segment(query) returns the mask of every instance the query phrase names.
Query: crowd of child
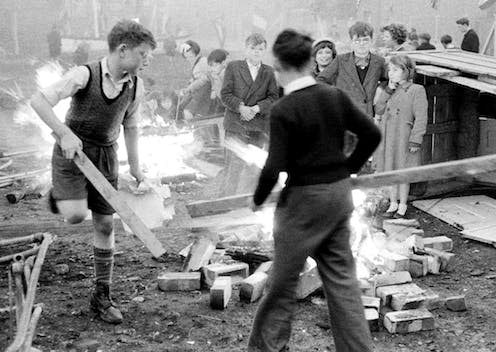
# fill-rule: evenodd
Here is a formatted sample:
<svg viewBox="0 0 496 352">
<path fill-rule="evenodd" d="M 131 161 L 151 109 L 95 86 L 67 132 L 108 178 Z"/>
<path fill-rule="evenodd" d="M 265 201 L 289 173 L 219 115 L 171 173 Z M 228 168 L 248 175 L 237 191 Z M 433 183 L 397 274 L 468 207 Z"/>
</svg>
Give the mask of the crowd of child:
<svg viewBox="0 0 496 352">
<path fill-rule="evenodd" d="M 392 24 L 384 27 L 382 39 L 387 50 L 373 53 L 374 30 L 367 22 L 357 22 L 349 28 L 351 52 L 338 54 L 332 39 L 325 38 L 314 41 L 307 35 L 290 29 L 280 32 L 273 46 L 274 68 L 262 62 L 268 43 L 260 33 L 251 34 L 245 41 L 245 59 L 227 62 L 228 54 L 224 49 L 213 50 L 207 57 L 203 56 L 199 44 L 190 39 L 180 46 L 181 55 L 191 64 L 191 81 L 177 93 L 168 90 L 153 97 L 157 102 L 157 112 L 175 119 L 187 120 L 194 115 L 224 114 L 225 135 L 268 150 L 268 157 L 257 184 L 257 172 L 243 169 L 241 161 L 231 153 L 226 153 L 228 178 L 238 178 L 250 171 L 252 177 L 246 187 L 228 190 L 230 194 L 254 191 L 252 210 L 259 209 L 275 185 L 280 172 L 288 172 L 288 179 L 277 205 L 274 221 L 274 249 L 273 278 L 257 312 L 248 345 L 248 351 L 286 351 L 291 329 L 291 321 L 295 306 L 295 292 L 298 276 L 308 255 L 316 259 L 327 299 L 336 351 L 372 351 L 372 344 L 362 307 L 349 240 L 348 221 L 352 210 L 350 176 L 361 168 L 382 141 L 374 156 L 375 169 L 382 171 L 419 165 L 422 142 L 427 123 L 427 99 L 424 87 L 412 82 L 416 66 L 407 54 L 416 40 L 420 41 L 417 49 L 433 50 L 428 34 L 407 33 L 403 25 Z M 131 173 L 140 186 L 146 187 L 145 176 L 140 168 L 138 148 L 140 105 L 145 98 L 144 83 L 137 73 L 149 64 L 150 53 L 157 46 L 152 33 L 137 22 L 126 20 L 116 24 L 108 35 L 109 54 L 101 60 L 73 68 L 58 82 L 37 92 L 32 99 L 32 107 L 60 139 L 53 149 L 52 168 L 53 189 L 50 194 L 51 209 L 62 214 L 69 223 L 82 222 L 91 209 L 95 230 L 93 246 L 96 287 L 90 301 L 92 309 L 107 323 L 122 323 L 123 317 L 110 295 L 114 250 L 113 209 L 85 178 L 72 160 L 84 152 L 115 188 L 118 182 L 117 139 L 122 124 Z M 385 216 L 405 217 L 409 184 L 390 188 L 390 204 Z M 467 19 L 456 21 L 466 36 L 461 49 L 478 51 L 478 40 Z M 66 97 L 73 97 L 64 124 L 55 116 L 52 107 Z M 443 35 L 443 46 L 451 42 Z"/>
</svg>

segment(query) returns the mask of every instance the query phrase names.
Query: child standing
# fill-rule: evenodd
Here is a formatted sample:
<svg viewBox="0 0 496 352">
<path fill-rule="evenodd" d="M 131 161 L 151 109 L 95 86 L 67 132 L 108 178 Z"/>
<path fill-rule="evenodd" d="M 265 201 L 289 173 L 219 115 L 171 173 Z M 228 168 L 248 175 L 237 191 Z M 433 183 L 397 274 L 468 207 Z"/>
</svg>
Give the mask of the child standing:
<svg viewBox="0 0 496 352">
<path fill-rule="evenodd" d="M 383 142 L 377 153 L 377 163 L 378 171 L 387 171 L 416 166 L 420 165 L 421 159 L 420 149 L 423 137 L 426 131 L 427 121 L 427 111 L 428 103 L 425 90 L 423 86 L 411 82 L 415 71 L 415 64 L 408 56 L 402 55 L 391 56 L 388 67 L 389 79 L 387 86 L 379 87 L 375 101 L 376 114 L 380 116 L 379 121 L 384 137 Z M 390 187 L 390 205 L 386 212 L 386 217 L 403 217 L 407 209 L 407 200 L 410 184 L 402 184 Z"/>
<path fill-rule="evenodd" d="M 346 93 L 337 88 L 317 83 L 311 75 L 311 60 L 312 38 L 292 30 L 286 30 L 279 34 L 273 46 L 277 79 L 286 94 L 272 108 L 270 114 L 270 143 L 268 156 L 253 197 L 252 209 L 257 210 L 264 203 L 277 181 L 280 172 L 288 172 L 288 181 L 280 196 L 274 216 L 274 262 L 271 270 L 272 280 L 257 310 L 248 344 L 248 352 L 267 352 L 286 351 L 291 332 L 291 324 L 296 306 L 295 294 L 300 273 L 308 256 L 314 257 L 317 264 L 327 300 L 336 352 L 372 352 L 372 342 L 362 306 L 354 261 L 350 247 L 349 217 L 353 209 L 349 174 L 357 171 L 366 161 L 380 141 L 380 132 L 371 119 L 353 103 Z M 350 156 L 346 158 L 342 149 L 346 129 L 358 135 L 358 144 Z"/>
<path fill-rule="evenodd" d="M 144 96 L 143 81 L 137 77 L 138 72 L 148 65 L 151 52 L 157 45 L 151 32 L 135 21 L 124 20 L 119 22 L 113 27 L 108 36 L 109 54 L 100 61 L 77 67 L 68 72 L 61 80 L 38 92 L 32 97 L 31 104 L 42 120 L 60 137 L 60 141 L 54 147 L 52 159 L 52 178 L 53 188 L 50 194 L 50 205 L 53 212 L 60 212 L 69 223 L 74 224 L 82 222 L 87 216 L 88 209 L 91 210 L 95 232 L 93 246 L 96 287 L 90 301 L 91 307 L 98 315 L 100 319 L 108 323 L 117 324 L 123 321 L 123 316 L 110 297 L 110 287 L 113 269 L 114 255 L 113 208 L 85 178 L 72 159 L 83 151 L 111 184 L 117 189 L 118 179 L 117 141 L 121 125 L 123 125 L 130 172 L 139 184 L 143 184 L 144 176 L 139 166 L 138 149 L 138 122 L 140 118 L 140 103 Z M 67 113 L 64 124 L 57 118 L 52 108 L 61 100 L 72 96 L 71 106 Z"/>
</svg>

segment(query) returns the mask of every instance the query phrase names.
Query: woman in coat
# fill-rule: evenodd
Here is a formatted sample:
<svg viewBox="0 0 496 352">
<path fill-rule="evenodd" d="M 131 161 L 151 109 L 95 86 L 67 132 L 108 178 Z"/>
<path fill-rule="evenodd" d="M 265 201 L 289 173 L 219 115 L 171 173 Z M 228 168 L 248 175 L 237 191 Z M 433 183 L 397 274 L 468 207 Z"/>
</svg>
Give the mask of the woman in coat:
<svg viewBox="0 0 496 352">
<path fill-rule="evenodd" d="M 420 165 L 420 149 L 427 124 L 427 110 L 428 104 L 425 90 L 423 86 L 412 83 L 415 67 L 414 63 L 407 55 L 392 56 L 388 65 L 389 81 L 386 87 L 379 86 L 375 100 L 375 109 L 383 135 L 383 141 L 377 152 L 377 171 L 387 171 L 411 167 Z M 386 217 L 403 217 L 407 209 L 407 200 L 410 184 L 402 184 L 390 187 L 390 205 L 386 212 Z"/>
</svg>

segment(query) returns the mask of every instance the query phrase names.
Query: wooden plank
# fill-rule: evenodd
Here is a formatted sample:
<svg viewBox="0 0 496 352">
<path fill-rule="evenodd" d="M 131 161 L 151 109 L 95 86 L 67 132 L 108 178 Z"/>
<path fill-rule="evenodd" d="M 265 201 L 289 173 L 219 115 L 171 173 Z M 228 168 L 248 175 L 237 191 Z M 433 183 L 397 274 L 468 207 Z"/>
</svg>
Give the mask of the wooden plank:
<svg viewBox="0 0 496 352">
<path fill-rule="evenodd" d="M 491 171 L 496 170 L 496 155 L 484 156 L 415 167 L 355 177 L 350 180 L 354 188 L 373 188 L 396 184 L 411 183 L 443 179 L 447 179 L 460 176 L 470 176 Z M 191 203 L 186 206 L 192 217 L 199 217 L 211 214 L 218 214 L 237 208 L 245 207 L 252 199 L 253 194 L 243 194 L 245 195 L 234 196 L 212 200 L 204 200 Z M 279 197 L 279 192 L 273 192 L 269 198 L 269 202 Z"/>
<path fill-rule="evenodd" d="M 432 124 L 428 124 L 427 127 L 426 131 L 426 135 L 439 134 L 456 132 L 458 128 L 458 121 L 456 120 L 451 120 L 445 122 Z"/>
<path fill-rule="evenodd" d="M 460 75 L 460 72 L 456 70 L 453 70 L 436 66 L 430 65 L 417 65 L 415 69 L 417 73 L 430 76 L 439 78 L 446 77 L 451 77 Z"/>
<path fill-rule="evenodd" d="M 121 218 L 129 227 L 138 238 L 142 241 L 154 257 L 159 257 L 166 252 L 161 243 L 144 223 L 129 206 L 112 186 L 84 153 L 81 153 L 81 156 L 76 156 L 73 160 L 85 176 L 92 184 L 95 188 L 107 201 L 111 205 Z"/>
<path fill-rule="evenodd" d="M 252 198 L 252 194 L 244 194 L 233 196 L 225 197 L 213 200 L 202 200 L 193 202 L 186 205 L 187 210 L 191 217 L 199 217 L 224 213 L 228 211 L 245 207 L 249 206 Z M 269 203 L 274 202 L 278 199 L 278 194 L 273 193 L 266 202 Z"/>
<path fill-rule="evenodd" d="M 496 77 L 496 67 L 494 68 L 483 66 L 473 63 L 472 64 L 460 62 L 455 60 L 439 57 L 435 54 L 423 53 L 418 53 L 413 53 L 407 55 L 417 62 L 421 62 L 426 63 L 430 65 L 440 66 L 462 71 L 468 73 L 479 75 L 487 75 L 491 76 Z"/>
<path fill-rule="evenodd" d="M 466 64 L 479 66 L 482 68 L 492 69 L 496 68 L 496 62 L 491 62 L 484 60 L 478 56 L 484 56 L 482 55 L 477 55 L 477 57 L 467 57 L 452 53 L 437 53 L 436 56 L 437 57 L 444 59 L 452 60 L 454 62 L 459 63 L 462 65 Z"/>
<path fill-rule="evenodd" d="M 486 196 L 478 195 L 479 196 L 456 197 L 452 198 L 424 200 L 414 201 L 412 204 L 416 207 L 448 223 L 465 231 L 474 230 L 482 230 L 496 225 L 496 221 L 494 215 L 496 212 L 496 200 Z"/>
<path fill-rule="evenodd" d="M 78 233 L 90 233 L 94 231 L 94 227 L 91 219 L 88 219 L 79 224 L 71 224 L 58 220 L 52 220 L 25 222 L 18 222 L 7 224 L 0 224 L 0 238 L 4 239 L 24 236 L 40 232 L 47 232 L 58 235 Z M 114 230 L 119 233 L 123 233 L 124 231 L 121 220 L 119 219 L 114 219 Z"/>
</svg>

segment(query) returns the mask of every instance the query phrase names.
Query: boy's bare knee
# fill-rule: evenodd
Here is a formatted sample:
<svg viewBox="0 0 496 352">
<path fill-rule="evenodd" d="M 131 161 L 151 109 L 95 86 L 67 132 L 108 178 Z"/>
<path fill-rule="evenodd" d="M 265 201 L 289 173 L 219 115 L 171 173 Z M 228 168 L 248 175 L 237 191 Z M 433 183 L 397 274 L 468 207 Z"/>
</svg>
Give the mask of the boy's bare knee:
<svg viewBox="0 0 496 352">
<path fill-rule="evenodd" d="M 113 233 L 113 221 L 112 217 L 109 219 L 99 219 L 98 221 L 94 221 L 94 225 L 96 232 L 102 235 L 109 236 Z"/>
<path fill-rule="evenodd" d="M 82 222 L 86 219 L 87 215 L 87 212 L 77 212 L 79 213 L 74 213 L 70 214 L 67 216 L 65 216 L 66 221 L 71 224 L 78 224 Z"/>
</svg>

